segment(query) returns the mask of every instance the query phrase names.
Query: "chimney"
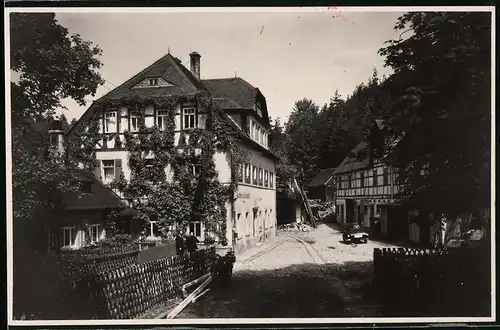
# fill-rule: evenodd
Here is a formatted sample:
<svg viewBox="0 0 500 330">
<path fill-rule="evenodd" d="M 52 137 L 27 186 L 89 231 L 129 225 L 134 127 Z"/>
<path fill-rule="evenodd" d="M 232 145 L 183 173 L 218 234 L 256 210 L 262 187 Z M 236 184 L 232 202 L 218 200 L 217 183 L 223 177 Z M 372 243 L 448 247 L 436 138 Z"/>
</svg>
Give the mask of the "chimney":
<svg viewBox="0 0 500 330">
<path fill-rule="evenodd" d="M 49 139 L 50 147 L 51 151 L 54 156 L 61 156 L 64 152 L 64 135 L 62 125 L 62 121 L 57 119 L 51 122 L 49 128 Z"/>
<path fill-rule="evenodd" d="M 201 56 L 200 54 L 196 52 L 193 52 L 189 54 L 190 58 L 190 67 L 191 71 L 195 77 L 199 80 L 200 80 L 200 62 Z"/>
</svg>

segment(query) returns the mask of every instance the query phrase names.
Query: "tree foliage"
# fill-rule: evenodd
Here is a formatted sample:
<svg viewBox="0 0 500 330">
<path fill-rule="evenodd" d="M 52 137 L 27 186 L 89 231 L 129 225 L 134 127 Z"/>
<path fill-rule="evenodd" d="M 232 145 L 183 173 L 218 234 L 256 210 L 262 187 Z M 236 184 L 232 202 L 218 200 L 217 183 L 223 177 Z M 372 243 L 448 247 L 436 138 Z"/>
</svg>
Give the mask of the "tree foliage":
<svg viewBox="0 0 500 330">
<path fill-rule="evenodd" d="M 300 169 L 298 176 L 299 183 L 310 177 L 316 171 L 317 165 L 319 145 L 313 128 L 318 124 L 319 107 L 311 100 L 305 98 L 296 102 L 293 110 L 289 117 L 289 119 L 285 126 L 285 133 L 289 136 L 288 151 L 288 157 L 290 164 Z"/>
<path fill-rule="evenodd" d="M 50 193 L 56 189 L 61 189 L 70 184 L 62 180 L 64 168 L 62 162 L 49 155 L 48 123 L 53 117 L 55 109 L 61 106 L 61 99 L 71 97 L 80 104 L 85 104 L 84 97 L 89 94 L 94 94 L 98 86 L 103 82 L 97 70 L 101 65 L 99 58 L 101 50 L 77 35 L 70 35 L 66 29 L 57 23 L 53 13 L 11 13 L 10 17 L 11 49 L 10 48 L 11 70 L 20 73 L 19 81 L 11 83 L 12 165 L 13 219 L 31 219 L 37 210 L 51 206 Z"/>
<path fill-rule="evenodd" d="M 269 147 L 279 158 L 276 164 L 276 191 L 279 196 L 290 196 L 291 192 L 289 188 L 291 180 L 294 178 L 297 173 L 297 168 L 290 164 L 288 153 L 288 147 L 290 142 L 289 137 L 284 131 L 284 128 L 279 117 L 273 121 L 270 119 L 271 123 L 271 127 L 269 135 Z"/>
<path fill-rule="evenodd" d="M 75 100 L 79 105 L 85 105 L 85 97 L 89 95 L 94 96 L 98 86 L 104 83 L 98 71 L 102 64 L 99 59 L 102 52 L 100 48 L 83 39 L 77 34 L 69 34 L 67 29 L 57 23 L 54 13 L 10 13 L 10 20 L 11 50 L 10 48 L 11 70 L 21 73 L 17 84 L 22 92 L 23 97 L 28 106 L 16 110 L 15 114 L 38 118 L 45 118 L 53 114 L 54 109 L 61 107 L 61 100 L 69 97 Z M 25 109 L 28 113 L 20 112 Z"/>
<path fill-rule="evenodd" d="M 286 125 L 286 139 L 288 139 L 287 155 L 291 162 L 304 174 L 303 179 L 311 178 L 320 169 L 337 167 L 351 150 L 360 142 L 367 139 L 374 119 L 383 118 L 390 107 L 391 101 L 384 90 L 385 78 L 379 78 L 376 69 L 366 83 L 360 83 L 349 96 L 345 99 L 336 91 L 328 104 L 324 105 L 319 112 L 317 106 L 310 100 L 305 99 L 298 101 Z"/>
<path fill-rule="evenodd" d="M 392 154 L 394 162 L 401 168 L 400 181 L 407 186 L 408 202 L 430 211 L 451 215 L 459 214 L 474 208 L 488 207 L 490 203 L 491 102 L 491 13 L 468 12 L 411 12 L 399 17 L 395 29 L 402 32 L 399 40 L 390 40 L 379 52 L 385 58 L 385 64 L 396 72 L 389 78 L 384 88 L 394 102 L 394 106 L 389 109 L 387 142 L 401 139 L 399 143 L 386 144 L 385 149 Z"/>
</svg>

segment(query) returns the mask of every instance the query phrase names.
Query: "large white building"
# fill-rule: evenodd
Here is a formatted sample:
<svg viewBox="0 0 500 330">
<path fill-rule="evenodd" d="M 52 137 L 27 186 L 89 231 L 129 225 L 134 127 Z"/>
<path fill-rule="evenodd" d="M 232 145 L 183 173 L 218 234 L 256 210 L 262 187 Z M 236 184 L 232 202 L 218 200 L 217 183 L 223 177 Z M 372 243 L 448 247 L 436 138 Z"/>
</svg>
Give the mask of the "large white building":
<svg viewBox="0 0 500 330">
<path fill-rule="evenodd" d="M 104 96 L 108 100 L 117 100 L 125 98 L 144 99 L 174 95 L 178 96 L 192 95 L 198 92 L 208 92 L 213 101 L 225 113 L 230 124 L 240 130 L 237 144 L 249 154 L 248 161 L 240 167 L 241 178 L 237 184 L 236 199 L 232 205 L 228 201 L 227 208 L 227 238 L 229 245 L 238 251 L 252 244 L 263 241 L 276 234 L 276 194 L 275 190 L 276 156 L 268 149 L 268 133 L 270 126 L 266 100 L 260 91 L 241 78 L 233 78 L 200 80 L 200 55 L 194 51 L 190 55 L 191 71 L 183 66 L 181 62 L 169 53 Z M 77 129 L 97 116 L 100 122 L 100 132 L 104 137 L 96 146 L 96 157 L 98 161 L 96 176 L 104 183 L 111 183 L 121 172 L 128 181 L 132 175 L 128 164 L 128 152 L 124 147 L 125 132 L 137 132 L 142 118 L 138 113 L 129 110 L 126 105 L 99 110 L 97 100 L 83 115 L 66 136 L 71 136 Z M 184 143 L 185 133 L 194 128 L 207 129 L 208 112 L 199 103 L 180 103 L 176 105 L 175 120 L 175 146 Z M 232 174 L 231 157 L 228 153 L 216 152 L 214 159 L 219 181 L 223 184 L 230 184 Z M 145 108 L 144 123 L 146 127 L 156 126 L 160 129 L 164 128 L 167 122 L 168 112 L 151 105 Z M 188 230 L 193 232 L 201 241 L 204 237 L 203 221 L 193 220 L 190 224 Z M 172 171 L 167 167 L 167 177 L 172 180 Z"/>
</svg>

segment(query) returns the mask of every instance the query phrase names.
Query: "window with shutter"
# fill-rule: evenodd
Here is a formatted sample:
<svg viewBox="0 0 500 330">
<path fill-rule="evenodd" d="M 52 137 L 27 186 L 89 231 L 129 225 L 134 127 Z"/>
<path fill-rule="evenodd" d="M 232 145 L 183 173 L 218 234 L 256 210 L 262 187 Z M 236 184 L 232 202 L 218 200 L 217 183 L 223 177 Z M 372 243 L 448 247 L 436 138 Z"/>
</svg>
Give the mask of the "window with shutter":
<svg viewBox="0 0 500 330">
<path fill-rule="evenodd" d="M 122 169 L 122 159 L 115 159 L 115 178 L 118 179 L 123 170 Z"/>
</svg>

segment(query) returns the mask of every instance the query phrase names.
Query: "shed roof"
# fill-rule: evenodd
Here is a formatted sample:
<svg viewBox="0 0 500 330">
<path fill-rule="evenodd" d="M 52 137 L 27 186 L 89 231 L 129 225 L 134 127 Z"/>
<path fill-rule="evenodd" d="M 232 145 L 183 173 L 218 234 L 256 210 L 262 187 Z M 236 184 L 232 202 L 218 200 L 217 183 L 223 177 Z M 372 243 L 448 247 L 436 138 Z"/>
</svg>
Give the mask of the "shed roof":
<svg viewBox="0 0 500 330">
<path fill-rule="evenodd" d="M 314 177 L 306 186 L 309 187 L 322 186 L 327 184 L 333 176 L 335 171 L 335 167 L 330 169 L 324 169 L 319 171 Z"/>
<path fill-rule="evenodd" d="M 91 184 L 91 193 L 84 193 L 80 191 L 72 191 L 62 192 L 60 195 L 63 208 L 67 210 L 92 210 L 115 209 L 121 209 L 128 206 L 110 189 L 104 185 L 90 174 L 89 174 L 83 170 L 76 169 L 72 171 L 73 178 L 77 181 L 82 182 L 86 182 Z"/>
</svg>

